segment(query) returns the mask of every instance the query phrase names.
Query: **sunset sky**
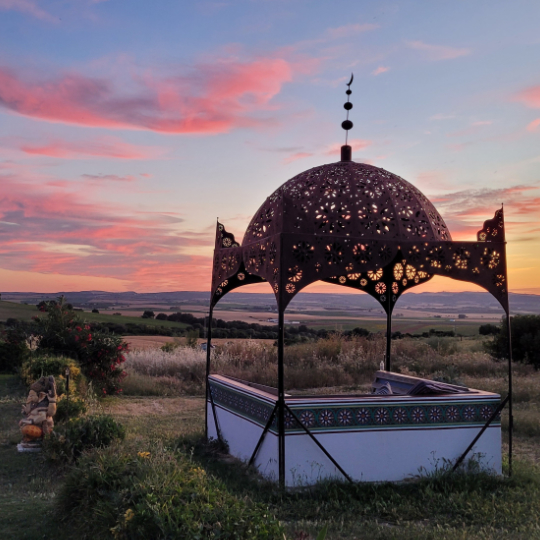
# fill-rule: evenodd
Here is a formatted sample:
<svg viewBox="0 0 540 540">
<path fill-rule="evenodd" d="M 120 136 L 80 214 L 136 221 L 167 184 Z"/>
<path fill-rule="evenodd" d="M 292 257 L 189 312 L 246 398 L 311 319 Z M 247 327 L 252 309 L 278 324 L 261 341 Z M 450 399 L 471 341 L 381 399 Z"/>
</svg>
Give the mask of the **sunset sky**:
<svg viewBox="0 0 540 540">
<path fill-rule="evenodd" d="M 454 239 L 474 240 L 484 221 L 504 202 L 507 230 L 510 291 L 540 294 L 540 1 L 383 1 L 235 0 L 228 1 L 0 0 L 0 291 L 133 290 L 139 292 L 209 290 L 216 217 L 240 240 L 253 214 L 268 195 L 288 179 L 310 167 L 339 160 L 346 82 L 354 71 L 351 117 L 356 127 L 351 131 L 353 159 L 385 168 L 413 183 L 429 197 L 446 221 Z M 472 286 L 438 277 L 420 290 L 477 290 Z M 330 286 L 312 286 L 309 290 L 347 292 Z"/>
</svg>

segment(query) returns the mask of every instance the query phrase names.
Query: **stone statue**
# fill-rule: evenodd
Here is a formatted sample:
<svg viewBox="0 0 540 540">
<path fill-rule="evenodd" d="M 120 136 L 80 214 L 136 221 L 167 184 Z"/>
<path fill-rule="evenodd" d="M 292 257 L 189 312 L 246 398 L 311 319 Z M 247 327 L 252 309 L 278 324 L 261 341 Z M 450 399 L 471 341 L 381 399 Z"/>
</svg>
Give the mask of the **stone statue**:
<svg viewBox="0 0 540 540">
<path fill-rule="evenodd" d="M 25 417 L 19 423 L 23 437 L 23 441 L 18 446 L 19 451 L 36 451 L 40 449 L 41 443 L 43 436 L 50 433 L 53 429 L 54 424 L 53 417 L 56 412 L 56 404 L 57 398 L 55 380 L 53 376 L 43 377 L 32 384 L 25 404 L 21 410 Z"/>
</svg>

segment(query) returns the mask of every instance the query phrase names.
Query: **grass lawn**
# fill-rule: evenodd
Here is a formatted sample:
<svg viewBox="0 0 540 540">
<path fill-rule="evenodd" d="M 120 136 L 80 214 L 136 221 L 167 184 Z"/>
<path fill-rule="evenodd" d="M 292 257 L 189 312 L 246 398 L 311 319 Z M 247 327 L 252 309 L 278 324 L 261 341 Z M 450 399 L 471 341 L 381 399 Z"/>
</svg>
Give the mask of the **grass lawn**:
<svg viewBox="0 0 540 540">
<path fill-rule="evenodd" d="M 240 462 L 219 454 L 206 452 L 200 443 L 203 427 L 204 398 L 200 397 L 109 397 L 98 406 L 128 427 L 125 445 L 145 449 L 156 440 L 192 457 L 204 469 L 223 483 L 229 492 L 239 497 L 266 504 L 282 523 L 288 540 L 310 540 L 327 525 L 329 540 L 375 539 L 482 539 L 505 538 L 519 539 L 540 538 L 540 471 L 533 463 L 540 459 L 539 435 L 517 435 L 516 440 L 518 458 L 513 479 L 484 476 L 462 476 L 422 480 L 418 482 L 397 484 L 327 484 L 307 490 L 282 494 L 272 485 L 260 480 Z M 17 424 L 20 408 L 25 392 L 15 376 L 0 376 L 0 533 L 3 538 L 28 540 L 82 538 L 85 531 L 56 523 L 54 513 L 54 497 L 62 482 L 62 472 L 50 468 L 40 455 L 17 453 L 15 445 L 20 440 Z"/>
<path fill-rule="evenodd" d="M 236 501 L 260 504 L 280 520 L 283 532 L 276 540 L 314 540 L 324 527 L 328 527 L 327 540 L 379 539 L 419 540 L 498 539 L 540 539 L 540 374 L 530 366 L 516 364 L 514 370 L 515 459 L 513 477 L 495 477 L 483 474 L 435 475 L 396 484 L 324 483 L 314 487 L 280 492 L 276 485 L 261 479 L 253 470 L 215 448 L 210 448 L 202 442 L 204 427 L 204 398 L 201 392 L 205 366 L 204 352 L 180 347 L 169 353 L 160 352 L 158 340 L 154 352 L 143 350 L 129 354 L 125 366 L 130 375 L 125 381 L 126 395 L 107 398 L 92 405 L 94 411 L 108 413 L 127 427 L 126 440 L 108 451 L 137 460 L 137 452 L 151 452 L 157 463 L 187 463 L 191 467 L 200 467 L 211 481 L 212 486 Z M 93 538 L 84 525 L 97 516 L 85 514 L 77 519 L 70 514 L 65 522 L 58 522 L 56 498 L 70 470 L 61 467 L 53 468 L 40 454 L 20 454 L 15 450 L 21 436 L 17 424 L 26 391 L 15 375 L 0 375 L 0 537 L 16 540 Z M 307 392 L 311 386 L 327 384 L 315 391 L 323 392 L 357 391 L 367 385 L 381 355 L 382 342 L 360 339 L 356 342 L 330 338 L 316 343 L 286 347 L 286 376 L 298 393 Z M 493 361 L 482 351 L 482 340 L 471 338 L 430 338 L 426 340 L 399 340 L 393 343 L 396 369 L 430 378 L 440 374 L 460 378 L 467 386 L 505 394 L 505 364 Z M 216 346 L 214 364 L 224 372 L 266 384 L 275 382 L 275 349 L 270 343 L 239 342 Z M 149 497 L 170 481 L 161 470 L 152 481 Z M 503 415 L 503 452 L 507 452 L 507 411 Z M 350 381 L 342 378 L 344 371 L 356 374 Z M 116 494 L 105 491 L 102 497 L 114 499 Z M 104 532 L 99 540 L 114 537 Z M 340 370 L 332 370 L 339 358 Z M 163 502 L 158 499 L 156 503 L 158 510 Z M 155 465 L 148 460 L 153 474 Z"/>
<path fill-rule="evenodd" d="M 179 328 L 186 328 L 188 325 L 184 323 L 151 319 L 144 319 L 141 317 L 134 317 L 115 315 L 108 313 L 104 313 L 80 312 L 76 312 L 81 319 L 85 321 L 92 322 L 113 323 L 125 325 L 129 323 L 140 325 L 146 325 L 152 327 Z M 40 313 L 35 306 L 22 304 L 12 302 L 0 301 L 0 321 L 4 321 L 8 318 L 15 318 L 21 320 L 30 321 L 34 315 L 39 317 Z"/>
</svg>

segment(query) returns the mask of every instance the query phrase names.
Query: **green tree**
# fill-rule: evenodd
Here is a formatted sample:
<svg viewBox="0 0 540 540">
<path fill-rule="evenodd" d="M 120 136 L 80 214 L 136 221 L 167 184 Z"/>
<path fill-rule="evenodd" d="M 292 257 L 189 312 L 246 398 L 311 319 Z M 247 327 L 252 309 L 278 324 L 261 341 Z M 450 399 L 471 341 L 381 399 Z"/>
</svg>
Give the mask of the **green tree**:
<svg viewBox="0 0 540 540">
<path fill-rule="evenodd" d="M 514 361 L 531 364 L 538 370 L 540 367 L 540 315 L 517 315 L 510 318 L 512 335 L 512 356 Z M 485 344 L 487 350 L 493 357 L 501 359 L 508 358 L 508 337 L 506 316 L 503 316 L 501 323 L 501 329 L 499 334 L 489 343 Z"/>
</svg>

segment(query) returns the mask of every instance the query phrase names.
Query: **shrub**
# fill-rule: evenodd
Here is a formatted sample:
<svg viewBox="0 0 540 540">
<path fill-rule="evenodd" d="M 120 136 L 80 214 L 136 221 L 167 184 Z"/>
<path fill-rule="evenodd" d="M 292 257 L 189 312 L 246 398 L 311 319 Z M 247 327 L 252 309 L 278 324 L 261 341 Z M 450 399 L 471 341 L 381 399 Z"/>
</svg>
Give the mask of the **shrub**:
<svg viewBox="0 0 540 540">
<path fill-rule="evenodd" d="M 95 309 L 92 309 L 92 313 L 94 313 L 99 314 L 99 310 L 97 308 L 93 308 Z"/>
<path fill-rule="evenodd" d="M 87 410 L 86 403 L 82 399 L 74 397 L 68 398 L 67 397 L 58 400 L 56 413 L 53 420 L 57 423 L 62 423 L 85 414 Z"/>
<path fill-rule="evenodd" d="M 121 336 L 98 331 L 91 334 L 89 327 L 85 326 L 80 332 L 80 346 L 78 351 L 79 361 L 84 374 L 94 382 L 94 386 L 98 394 L 103 396 L 116 394 L 122 391 L 121 381 L 126 375 L 121 366 L 125 359 L 124 353 L 128 350 L 128 344 L 124 342 Z"/>
<path fill-rule="evenodd" d="M 191 330 L 187 332 L 186 337 L 186 346 L 192 348 L 197 348 L 198 344 L 199 332 L 198 330 Z"/>
<path fill-rule="evenodd" d="M 166 343 L 160 347 L 161 350 L 168 353 L 172 352 L 178 348 L 179 347 L 179 343 L 175 342 L 168 342 Z"/>
<path fill-rule="evenodd" d="M 43 450 L 46 457 L 51 461 L 70 462 L 75 462 L 83 452 L 95 448 L 105 448 L 114 442 L 125 438 L 125 427 L 109 415 L 97 415 L 73 419 L 60 426 L 43 440 Z"/>
<path fill-rule="evenodd" d="M 8 326 L 0 336 L 0 372 L 16 372 L 30 355 L 30 351 L 26 343 L 27 336 L 26 332 L 18 326 Z"/>
<path fill-rule="evenodd" d="M 58 513 L 63 519 L 81 526 L 90 539 L 99 536 L 109 537 L 112 531 L 114 538 L 132 540 L 178 538 L 186 540 L 201 540 L 207 538 L 265 540 L 283 538 L 282 527 L 265 504 L 251 503 L 248 498 L 240 498 L 230 494 L 222 483 L 207 475 L 204 469 L 197 467 L 182 454 L 175 454 L 160 447 L 154 447 L 150 452 L 127 453 L 114 448 L 94 452 L 82 458 L 69 474 L 57 498 Z M 98 515 L 100 519 L 88 520 L 90 515 Z"/>
<path fill-rule="evenodd" d="M 98 330 L 92 331 L 90 326 L 81 322 L 75 313 L 67 308 L 61 296 L 58 303 L 49 305 L 45 317 L 38 318 L 38 332 L 42 336 L 38 347 L 42 351 L 73 356 L 79 361 L 83 374 L 94 382 L 97 393 L 103 396 L 117 393 L 121 391 L 120 382 L 125 374 L 120 366 L 125 360 L 124 353 L 129 346 L 122 340 L 121 336 Z"/>
<path fill-rule="evenodd" d="M 156 317 L 155 316 L 156 320 L 167 320 L 167 315 L 164 313 L 159 313 Z"/>
<path fill-rule="evenodd" d="M 57 395 L 63 395 L 66 391 L 66 368 L 70 370 L 70 392 L 79 391 L 81 386 L 82 380 L 81 371 L 78 365 L 73 359 L 60 356 L 48 355 L 39 355 L 29 358 L 22 364 L 20 375 L 26 385 L 29 386 L 42 376 L 54 376 L 57 389 Z"/>
<path fill-rule="evenodd" d="M 479 328 L 479 334 L 482 335 L 495 335 L 500 333 L 500 328 L 493 324 L 488 324 L 482 325 Z"/>
<path fill-rule="evenodd" d="M 143 312 L 142 318 L 154 318 L 155 314 L 154 312 L 150 310 L 147 310 Z"/>
<path fill-rule="evenodd" d="M 521 362 L 533 365 L 535 369 L 540 369 L 540 315 L 516 315 L 510 319 L 511 323 L 512 339 L 512 356 L 514 361 Z M 502 359 L 508 357 L 508 334 L 506 317 L 503 317 L 501 323 L 501 330 L 499 334 L 495 336 L 492 342 L 486 344 L 486 349 L 493 357 Z"/>
</svg>

